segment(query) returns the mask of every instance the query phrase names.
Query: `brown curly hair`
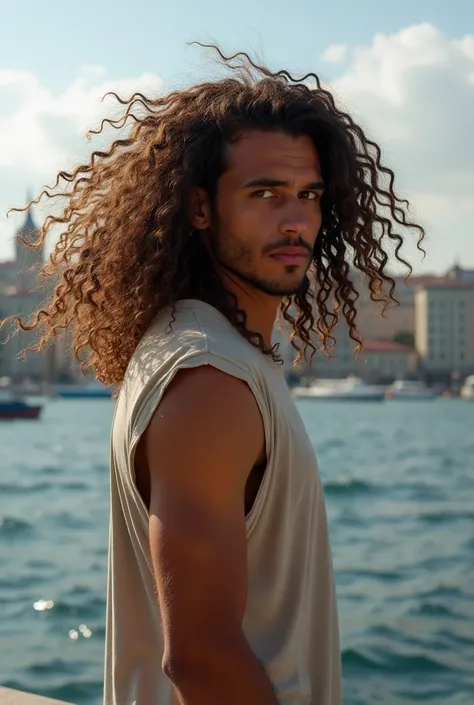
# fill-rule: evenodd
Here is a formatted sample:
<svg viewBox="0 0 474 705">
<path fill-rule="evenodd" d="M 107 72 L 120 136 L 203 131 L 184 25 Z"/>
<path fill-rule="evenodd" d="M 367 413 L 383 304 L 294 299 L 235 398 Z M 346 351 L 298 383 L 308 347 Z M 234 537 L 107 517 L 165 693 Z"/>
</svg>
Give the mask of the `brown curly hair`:
<svg viewBox="0 0 474 705">
<path fill-rule="evenodd" d="M 42 331 L 34 350 L 42 349 L 62 330 L 72 326 L 74 353 L 92 367 L 99 381 L 119 387 L 135 348 L 158 311 L 184 298 L 198 298 L 218 307 L 250 342 L 277 359 L 278 349 L 266 347 L 261 336 L 247 329 L 245 314 L 223 288 L 200 237 L 189 237 L 192 228 L 187 211 L 188 194 L 194 185 L 204 188 L 213 200 L 220 175 L 225 171 L 224 146 L 248 129 L 281 130 L 296 136 L 309 136 L 317 147 L 326 188 L 321 201 L 322 224 L 314 249 L 312 264 L 300 293 L 282 300 L 280 314 L 292 327 L 291 342 L 300 354 L 315 353 L 314 330 L 327 351 L 334 342 L 333 330 L 342 312 L 353 340 L 362 343 L 356 324 L 356 302 L 359 295 L 355 282 L 355 269 L 364 274 L 373 301 L 395 302 L 395 281 L 387 271 L 390 249 L 394 250 L 395 258 L 411 271 L 409 263 L 400 255 L 403 239 L 396 226 L 415 231 L 420 251 L 424 228 L 408 219 L 408 202 L 395 195 L 393 172 L 381 163 L 379 146 L 338 106 L 313 72 L 296 80 L 286 70 L 273 73 L 242 52 L 228 57 L 212 46 L 233 76 L 152 99 L 137 92 L 127 101 L 112 93 L 119 103 L 127 107 L 120 119 L 104 119 L 95 134 L 101 133 L 105 124 L 122 129 L 131 119 L 134 123 L 127 139 L 116 139 L 108 151 L 93 151 L 89 163 L 79 166 L 71 173 L 60 171 L 53 187 L 46 187 L 32 204 L 44 197 L 68 199 L 61 216 L 47 216 L 36 245 L 41 244 L 54 224 L 65 226 L 42 273 L 57 278 L 53 296 L 26 322 L 15 316 L 19 329 Z M 134 112 L 137 106 L 144 110 L 139 118 Z M 62 183 L 64 191 L 52 193 Z"/>
</svg>

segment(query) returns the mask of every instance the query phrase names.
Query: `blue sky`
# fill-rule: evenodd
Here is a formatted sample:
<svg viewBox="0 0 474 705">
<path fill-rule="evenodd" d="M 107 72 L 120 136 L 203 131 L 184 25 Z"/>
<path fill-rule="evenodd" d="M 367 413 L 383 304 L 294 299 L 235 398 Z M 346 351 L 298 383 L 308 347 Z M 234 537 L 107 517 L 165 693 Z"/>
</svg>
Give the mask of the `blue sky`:
<svg viewBox="0 0 474 705">
<path fill-rule="evenodd" d="M 466 0 L 397 0 L 396 4 L 377 0 L 289 0 L 241 0 L 234 2 L 215 0 L 169 0 L 165 2 L 153 2 L 149 0 L 82 0 L 78 2 L 23 0 L 23 2 L 10 2 L 2 10 L 2 38 L 0 44 L 0 66 L 14 68 L 26 68 L 35 71 L 53 87 L 64 88 L 81 64 L 98 64 L 106 66 L 113 76 L 120 77 L 143 71 L 156 71 L 172 84 L 192 80 L 199 53 L 197 49 L 187 47 L 185 42 L 215 40 L 227 50 L 262 48 L 269 63 L 302 71 L 318 67 L 318 59 L 328 44 L 367 44 L 376 32 L 395 32 L 409 25 L 430 22 L 452 38 L 474 30 L 474 4 Z"/>
<path fill-rule="evenodd" d="M 264 0 L 243 0 L 239 2 L 172 0 L 166 4 L 147 0 L 83 0 L 79 3 L 25 1 L 8 4 L 2 10 L 2 35 L 0 43 L 0 149 L 3 129 L 7 147 L 18 141 L 17 160 L 12 146 L 9 158 L 0 156 L 0 260 L 11 256 L 12 246 L 8 241 L 13 225 L 2 218 L 7 207 L 22 201 L 29 182 L 35 190 L 52 181 L 57 164 L 51 153 L 64 154 L 71 139 L 71 88 L 85 66 L 102 67 L 104 81 L 130 86 L 144 74 L 156 74 L 170 87 L 185 85 L 217 74 L 214 64 L 206 62 L 200 48 L 185 46 L 190 40 L 216 41 L 228 52 L 242 49 L 261 52 L 271 68 L 288 68 L 298 74 L 314 70 L 328 81 L 334 81 L 342 97 L 362 115 L 365 124 L 372 126 L 402 178 L 402 183 L 430 228 L 430 256 L 421 268 L 440 270 L 456 256 L 474 268 L 473 210 L 469 206 L 469 193 L 474 193 L 474 175 L 466 161 L 453 159 L 452 153 L 474 151 L 473 137 L 458 112 L 474 106 L 474 24 L 474 4 L 463 0 L 400 0 L 392 4 L 377 0 L 346 0 L 271 2 Z M 440 192 L 432 172 L 446 169 L 447 192 Z M 21 153 L 23 148 L 31 153 L 31 174 Z M 25 95 L 37 91 L 38 99 L 27 106 Z M 32 118 L 34 109 L 48 117 L 38 122 Z M 24 143 L 10 131 L 24 129 Z M 426 124 L 427 144 L 419 148 L 424 133 L 422 124 Z M 424 96 L 419 111 L 415 105 L 417 94 Z M 457 134 L 444 146 L 449 129 Z M 332 45 L 340 46 L 332 55 L 324 52 Z M 19 117 L 29 110 L 22 129 Z M 401 133 L 414 132 L 404 142 Z M 421 112 L 428 101 L 431 112 Z M 78 97 L 77 111 L 83 110 Z M 424 123 L 412 128 L 423 117 Z"/>
</svg>

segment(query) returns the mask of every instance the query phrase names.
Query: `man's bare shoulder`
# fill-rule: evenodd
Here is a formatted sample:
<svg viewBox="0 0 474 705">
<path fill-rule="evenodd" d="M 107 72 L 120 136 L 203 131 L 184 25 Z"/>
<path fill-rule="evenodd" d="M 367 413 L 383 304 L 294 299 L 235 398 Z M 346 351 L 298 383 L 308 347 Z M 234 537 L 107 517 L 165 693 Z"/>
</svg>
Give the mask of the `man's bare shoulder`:
<svg viewBox="0 0 474 705">
<path fill-rule="evenodd" d="M 255 396 L 246 382 L 209 365 L 203 365 L 195 368 L 179 370 L 169 385 L 145 432 L 148 463 L 151 471 L 154 465 L 159 466 L 161 472 L 165 472 L 164 466 L 166 457 L 174 467 L 200 467 L 200 472 L 209 476 L 225 467 L 232 473 L 232 467 L 239 474 L 247 475 L 260 455 L 264 444 L 263 422 Z"/>
<path fill-rule="evenodd" d="M 168 403 L 181 403 L 185 397 L 190 405 L 205 406 L 210 410 L 224 402 L 232 401 L 237 413 L 241 410 L 249 411 L 256 406 L 255 398 L 247 383 L 242 379 L 221 370 L 211 364 L 206 364 L 179 370 L 174 379 L 165 392 L 163 400 L 168 399 Z"/>
</svg>

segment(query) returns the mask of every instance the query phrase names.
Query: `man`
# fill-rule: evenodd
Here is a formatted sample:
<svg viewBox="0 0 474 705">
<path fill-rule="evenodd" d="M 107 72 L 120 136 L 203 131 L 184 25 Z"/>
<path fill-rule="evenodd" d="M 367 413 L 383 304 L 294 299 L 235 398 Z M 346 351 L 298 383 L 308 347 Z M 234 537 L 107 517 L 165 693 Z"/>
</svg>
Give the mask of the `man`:
<svg viewBox="0 0 474 705">
<path fill-rule="evenodd" d="M 43 345 L 59 328 L 73 325 L 76 353 L 85 350 L 99 379 L 120 387 L 113 427 L 111 457 L 111 516 L 104 705 L 339 705 L 342 700 L 337 609 L 323 493 L 312 447 L 286 385 L 272 331 L 279 311 L 294 329 L 294 345 L 304 354 L 314 348 L 315 330 L 327 346 L 341 308 L 354 340 L 358 340 L 355 318 L 357 293 L 350 274 L 355 267 L 366 276 L 374 299 L 382 296 L 383 284 L 388 284 L 386 242 L 394 244 L 397 259 L 402 239 L 393 224 L 413 229 L 422 240 L 423 230 L 406 219 L 405 203 L 394 194 L 392 172 L 381 166 L 378 149 L 317 83 L 312 88 L 254 65 L 244 54 L 233 58 L 233 77 L 152 100 L 140 95 L 129 101 L 128 114 L 138 102 L 145 110 L 128 137 L 64 178 L 74 183 L 62 221 L 69 224 L 53 256 L 53 267 L 60 268 L 62 279 L 50 304 L 32 326 L 47 322 Z M 237 59 L 251 69 L 239 73 Z"/>
</svg>

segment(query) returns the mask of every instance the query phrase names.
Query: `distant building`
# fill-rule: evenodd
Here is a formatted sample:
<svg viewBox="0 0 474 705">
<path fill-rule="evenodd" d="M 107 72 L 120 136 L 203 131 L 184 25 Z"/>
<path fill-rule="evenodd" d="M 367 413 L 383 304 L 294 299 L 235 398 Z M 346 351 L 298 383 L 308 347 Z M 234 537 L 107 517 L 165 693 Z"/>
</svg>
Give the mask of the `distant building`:
<svg viewBox="0 0 474 705">
<path fill-rule="evenodd" d="M 374 383 L 390 383 L 396 379 L 403 379 L 416 373 L 418 365 L 418 356 L 413 348 L 392 341 L 382 340 L 365 340 L 363 348 L 356 358 L 354 350 L 355 343 L 346 336 L 344 340 L 345 345 L 339 345 L 340 339 L 330 357 L 320 352 L 316 354 L 311 365 L 300 363 L 300 373 L 302 377 L 333 378 L 341 378 L 353 375 Z"/>
<path fill-rule="evenodd" d="M 362 294 L 357 303 L 357 325 L 364 339 L 381 340 L 392 340 L 401 333 L 415 335 L 415 305 L 414 298 L 416 290 L 423 284 L 438 281 L 441 277 L 431 274 L 409 276 L 407 283 L 403 277 L 394 277 L 395 285 L 394 296 L 399 304 L 389 301 L 384 313 L 382 314 L 384 304 L 374 302 L 370 299 L 367 288 L 362 290 Z"/>
<path fill-rule="evenodd" d="M 17 273 L 17 280 L 16 284 L 19 290 L 28 292 L 32 292 L 36 290 L 38 286 L 38 274 L 44 261 L 44 245 L 34 246 L 30 246 L 37 241 L 39 236 L 39 231 L 33 219 L 30 207 L 27 212 L 25 221 L 22 227 L 16 232 L 15 253 L 15 262 Z"/>
<path fill-rule="evenodd" d="M 377 383 L 389 383 L 397 379 L 405 379 L 417 371 L 418 363 L 418 357 L 413 348 L 388 340 L 368 340 L 364 344 L 360 362 L 361 375 L 367 380 Z"/>
<path fill-rule="evenodd" d="M 398 306 L 390 300 L 384 313 L 382 303 L 372 301 L 365 290 L 357 302 L 357 316 L 356 323 L 364 339 L 383 339 L 392 340 L 396 334 L 402 332 L 414 334 L 414 317 L 413 286 L 405 284 L 401 278 L 395 279 L 396 285 L 395 296 L 399 302 Z"/>
<path fill-rule="evenodd" d="M 415 295 L 416 346 L 426 375 L 433 378 L 446 379 L 453 377 L 463 377 L 474 372 L 474 283 L 444 278 L 420 286 Z"/>
<path fill-rule="evenodd" d="M 0 262 L 0 296 L 9 289 L 18 285 L 18 273 L 15 259 L 11 261 L 4 261 Z"/>
<path fill-rule="evenodd" d="M 382 317 L 382 304 L 371 301 L 366 284 L 359 277 L 356 283 L 361 295 L 357 303 L 356 325 L 363 339 L 363 348 L 357 362 L 354 358 L 355 343 L 349 337 L 347 325 L 341 320 L 334 332 L 336 345 L 330 358 L 320 352 L 316 355 L 310 368 L 306 365 L 301 365 L 301 374 L 322 377 L 343 377 L 353 373 L 371 380 L 382 380 L 421 373 L 430 378 L 449 381 L 452 375 L 461 377 L 474 370 L 474 354 L 472 350 L 472 340 L 474 321 L 474 311 L 469 303 L 474 289 L 474 272 L 454 265 L 444 277 L 431 274 L 411 276 L 406 284 L 402 277 L 395 277 L 395 295 L 400 305 L 390 303 Z M 287 369 L 291 366 L 292 353 L 288 350 Z M 457 315 L 449 319 L 447 312 L 456 309 Z M 444 306 L 446 313 L 446 320 L 441 314 Z M 426 307 L 429 298 L 430 315 Z M 465 305 L 465 319 L 462 311 Z"/>
<path fill-rule="evenodd" d="M 450 280 L 465 283 L 474 283 L 474 269 L 462 269 L 459 265 L 455 264 L 451 269 L 449 269 L 445 277 Z"/>
<path fill-rule="evenodd" d="M 20 239 L 28 243 L 36 242 L 39 233 L 29 208 L 24 223 L 17 233 L 15 260 L 0 263 L 0 320 L 16 315 L 27 321 L 33 312 L 39 307 L 48 293 L 47 286 L 51 287 L 51 281 L 39 286 L 38 275 L 44 259 L 43 246 L 31 247 L 24 244 Z M 58 352 L 54 344 L 39 353 L 30 353 L 24 358 L 20 356 L 21 351 L 32 346 L 35 341 L 34 333 L 20 331 L 8 339 L 14 327 L 11 323 L 0 330 L 0 377 L 8 377 L 17 382 L 27 379 L 38 381 L 53 381 L 57 378 Z"/>
</svg>

